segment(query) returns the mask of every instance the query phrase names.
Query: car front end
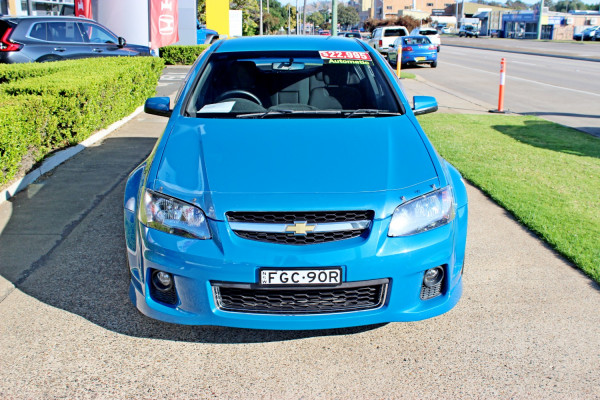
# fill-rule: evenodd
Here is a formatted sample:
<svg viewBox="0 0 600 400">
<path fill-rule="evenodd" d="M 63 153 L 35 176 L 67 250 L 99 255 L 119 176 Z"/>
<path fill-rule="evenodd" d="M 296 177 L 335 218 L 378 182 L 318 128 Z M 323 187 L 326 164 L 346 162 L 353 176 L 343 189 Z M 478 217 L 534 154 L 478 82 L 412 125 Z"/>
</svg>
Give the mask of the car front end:
<svg viewBox="0 0 600 400">
<path fill-rule="evenodd" d="M 461 296 L 468 207 L 465 187 L 457 170 L 439 157 L 420 128 L 391 71 L 380 56 L 360 42 L 339 38 L 283 39 L 256 39 L 219 42 L 196 63 L 173 110 L 161 99 L 146 104 L 150 113 L 172 115 L 165 131 L 149 158 L 129 175 L 125 193 L 125 233 L 130 273 L 130 297 L 139 310 L 152 318 L 179 324 L 212 325 L 260 329 L 325 329 L 431 318 L 452 309 Z M 390 90 L 375 95 L 380 109 L 353 107 L 331 99 L 343 92 L 348 99 L 353 89 L 374 84 L 375 79 L 390 85 Z M 229 76 L 246 74 L 244 90 L 217 77 Z M 253 78 L 276 90 L 260 95 L 259 87 L 248 84 Z M 434 110 L 435 104 L 428 100 L 419 110 Z M 236 69 L 241 62 L 248 70 Z M 345 88 L 338 75 L 344 75 Z"/>
</svg>

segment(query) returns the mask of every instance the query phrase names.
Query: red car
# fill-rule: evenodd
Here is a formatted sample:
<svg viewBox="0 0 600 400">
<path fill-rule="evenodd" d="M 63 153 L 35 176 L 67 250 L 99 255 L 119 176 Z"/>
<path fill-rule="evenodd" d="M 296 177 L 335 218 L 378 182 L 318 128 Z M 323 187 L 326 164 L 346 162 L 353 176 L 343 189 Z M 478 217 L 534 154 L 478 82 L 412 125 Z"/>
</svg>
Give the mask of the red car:
<svg viewBox="0 0 600 400">
<path fill-rule="evenodd" d="M 330 30 L 320 30 L 319 33 L 319 35 L 327 36 L 331 36 L 331 34 Z"/>
</svg>

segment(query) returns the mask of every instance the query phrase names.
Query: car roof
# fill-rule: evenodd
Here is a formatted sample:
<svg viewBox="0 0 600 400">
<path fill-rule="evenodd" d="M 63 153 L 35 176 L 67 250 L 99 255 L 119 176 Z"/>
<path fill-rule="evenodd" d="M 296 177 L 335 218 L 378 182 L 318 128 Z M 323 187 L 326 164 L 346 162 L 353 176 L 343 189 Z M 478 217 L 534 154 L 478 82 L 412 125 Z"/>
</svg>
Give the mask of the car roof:
<svg viewBox="0 0 600 400">
<path fill-rule="evenodd" d="M 0 19 L 4 20 L 8 20 L 12 22 L 17 23 L 21 21 L 30 21 L 34 22 L 41 21 L 62 21 L 60 20 L 69 21 L 90 21 L 94 22 L 96 21 L 86 18 L 70 16 L 4 16 L 0 18 Z"/>
<path fill-rule="evenodd" d="M 349 51 L 369 51 L 361 43 L 358 39 L 334 36 L 254 36 L 252 37 L 244 37 L 226 40 L 216 49 L 215 53 L 258 51 L 313 51 L 326 50 Z"/>
</svg>

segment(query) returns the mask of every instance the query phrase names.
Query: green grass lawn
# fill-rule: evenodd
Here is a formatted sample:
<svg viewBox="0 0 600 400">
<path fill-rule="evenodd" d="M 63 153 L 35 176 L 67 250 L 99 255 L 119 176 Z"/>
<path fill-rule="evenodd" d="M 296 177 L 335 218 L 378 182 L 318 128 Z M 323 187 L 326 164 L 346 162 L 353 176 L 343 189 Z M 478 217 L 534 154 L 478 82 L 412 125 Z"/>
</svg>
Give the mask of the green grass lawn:
<svg viewBox="0 0 600 400">
<path fill-rule="evenodd" d="M 422 126 L 441 155 L 458 168 L 465 178 L 481 189 L 524 224 L 573 262 L 596 281 L 600 283 L 600 139 L 532 116 L 481 115 L 462 115 L 437 113 L 419 117 Z"/>
<path fill-rule="evenodd" d="M 401 79 L 415 79 L 416 77 L 416 75 L 412 73 L 401 71 L 400 76 Z"/>
</svg>

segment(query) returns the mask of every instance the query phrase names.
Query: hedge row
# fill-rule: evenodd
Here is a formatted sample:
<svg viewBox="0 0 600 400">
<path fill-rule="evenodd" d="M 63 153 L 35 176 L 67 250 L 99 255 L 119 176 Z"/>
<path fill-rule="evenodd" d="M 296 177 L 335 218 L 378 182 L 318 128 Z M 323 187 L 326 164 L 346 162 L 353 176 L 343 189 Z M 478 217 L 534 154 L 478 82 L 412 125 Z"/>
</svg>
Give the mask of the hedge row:
<svg viewBox="0 0 600 400">
<path fill-rule="evenodd" d="M 164 60 L 167 65 L 191 65 L 205 49 L 209 47 L 209 45 L 196 45 L 194 46 L 168 46 L 161 48 L 159 52 L 160 56 Z"/>
<path fill-rule="evenodd" d="M 0 64 L 0 84 L 14 81 L 20 79 L 42 76 L 58 72 L 59 71 L 72 68 L 69 63 L 36 63 L 32 64 Z"/>
<path fill-rule="evenodd" d="M 163 60 L 153 57 L 126 57 L 122 58 L 97 58 L 39 64 L 15 65 L 12 70 L 3 66 L 0 72 L 0 100 L 0 186 L 10 181 L 19 170 L 24 157 L 38 161 L 52 151 L 73 145 L 87 138 L 94 132 L 105 127 L 131 113 L 149 97 L 154 95 L 156 86 L 164 65 Z"/>
</svg>

